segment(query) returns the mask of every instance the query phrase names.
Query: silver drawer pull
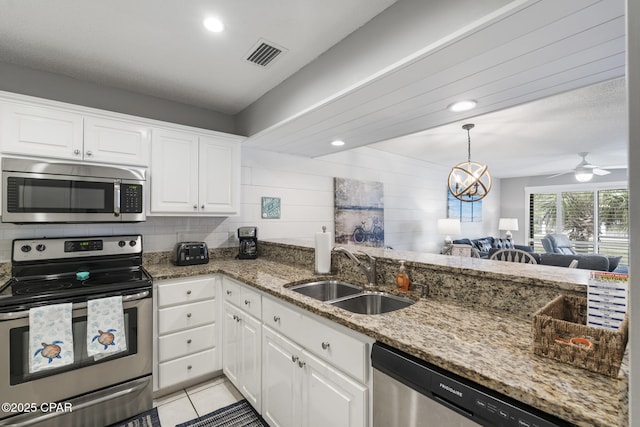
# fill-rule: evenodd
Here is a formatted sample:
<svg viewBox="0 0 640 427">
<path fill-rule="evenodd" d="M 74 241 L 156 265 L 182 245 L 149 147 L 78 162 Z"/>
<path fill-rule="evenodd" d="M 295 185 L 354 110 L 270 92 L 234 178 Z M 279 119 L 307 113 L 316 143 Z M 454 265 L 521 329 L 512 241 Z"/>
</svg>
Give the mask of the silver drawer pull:
<svg viewBox="0 0 640 427">
<path fill-rule="evenodd" d="M 294 355 L 293 354 L 291 358 L 293 363 L 296 363 L 299 359 L 299 357 Z"/>
<path fill-rule="evenodd" d="M 330 343 L 328 342 L 322 342 L 322 349 L 325 350 L 329 349 L 330 345 Z"/>
<path fill-rule="evenodd" d="M 72 152 L 76 155 L 78 155 L 82 152 L 78 149 L 76 149 Z"/>
<path fill-rule="evenodd" d="M 231 295 L 232 293 L 232 291 L 231 290 L 227 290 L 226 293 L 227 295 Z"/>
<path fill-rule="evenodd" d="M 187 313 L 187 318 L 191 318 L 192 314 L 191 313 Z"/>
<path fill-rule="evenodd" d="M 189 338 L 187 341 L 187 344 L 191 344 L 192 342 L 191 338 L 190 340 Z"/>
<path fill-rule="evenodd" d="M 250 300 L 246 300 L 244 301 L 245 305 L 250 305 Z"/>
<path fill-rule="evenodd" d="M 192 368 L 192 365 L 188 365 L 187 368 L 189 370 L 193 369 Z"/>
<path fill-rule="evenodd" d="M 274 322 L 278 322 L 280 321 L 280 317 L 276 315 L 275 314 L 273 318 Z"/>
<path fill-rule="evenodd" d="M 187 290 L 186 294 L 189 295 L 191 295 L 192 291 L 191 290 Z"/>
<path fill-rule="evenodd" d="M 301 369 L 302 368 L 307 364 L 305 362 L 299 361 L 298 360 L 298 365 Z"/>
</svg>

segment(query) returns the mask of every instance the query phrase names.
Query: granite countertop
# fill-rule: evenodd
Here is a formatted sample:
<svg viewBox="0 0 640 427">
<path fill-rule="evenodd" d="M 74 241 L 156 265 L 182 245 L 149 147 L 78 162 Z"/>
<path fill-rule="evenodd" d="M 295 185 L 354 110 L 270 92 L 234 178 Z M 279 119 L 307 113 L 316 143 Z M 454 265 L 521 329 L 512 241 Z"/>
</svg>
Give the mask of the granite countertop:
<svg viewBox="0 0 640 427">
<path fill-rule="evenodd" d="M 620 426 L 620 379 L 611 378 L 535 355 L 532 351 L 531 321 L 505 312 L 465 305 L 448 300 L 430 298 L 418 300 L 412 307 L 380 315 L 363 315 L 351 313 L 288 290 L 287 285 L 319 279 L 311 270 L 263 259 L 252 260 L 212 259 L 208 265 L 177 267 L 167 262 L 151 263 L 145 266 L 155 280 L 169 279 L 216 273 L 222 273 L 279 298 L 308 310 L 499 392 L 580 426 Z M 628 374 L 621 369 L 621 376 Z"/>
</svg>

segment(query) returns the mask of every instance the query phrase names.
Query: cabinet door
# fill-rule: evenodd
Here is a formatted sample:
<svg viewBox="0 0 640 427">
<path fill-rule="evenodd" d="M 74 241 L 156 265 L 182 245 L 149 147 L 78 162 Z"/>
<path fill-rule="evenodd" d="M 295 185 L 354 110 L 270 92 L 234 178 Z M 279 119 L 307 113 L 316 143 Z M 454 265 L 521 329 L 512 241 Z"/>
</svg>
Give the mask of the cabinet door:
<svg viewBox="0 0 640 427">
<path fill-rule="evenodd" d="M 300 425 L 302 400 L 301 396 L 302 390 L 301 386 L 302 370 L 298 365 L 302 352 L 302 348 L 271 329 L 263 325 L 263 351 L 262 416 L 271 427 L 296 427 Z"/>
<path fill-rule="evenodd" d="M 199 156 L 199 173 L 200 177 L 199 200 L 199 209 L 202 214 L 238 214 L 238 203 L 240 184 L 240 147 L 237 142 L 223 139 L 225 138 L 200 137 Z"/>
<path fill-rule="evenodd" d="M 135 165 L 149 167 L 150 157 L 151 129 L 134 123 L 88 116 L 84 119 L 84 160 L 108 163 Z"/>
<path fill-rule="evenodd" d="M 241 319 L 240 324 L 241 330 L 241 334 L 240 369 L 241 386 L 240 391 L 254 408 L 260 413 L 261 409 L 261 358 L 262 354 L 261 349 L 261 322 L 241 311 L 240 313 Z"/>
<path fill-rule="evenodd" d="M 0 121 L 2 125 L 1 139 L 2 143 L 1 148 L 4 153 L 10 153 L 34 156 L 80 160 L 82 156 L 83 126 L 83 119 L 81 115 L 59 110 L 40 107 L 8 103 L 1 103 Z"/>
<path fill-rule="evenodd" d="M 239 357 L 241 345 L 240 339 L 241 337 L 239 323 L 239 310 L 225 302 L 223 306 L 222 333 L 223 334 L 222 351 L 223 372 L 236 387 L 240 389 L 240 372 Z"/>
<path fill-rule="evenodd" d="M 316 358 L 304 350 L 301 359 L 304 363 L 302 416 L 302 427 L 323 427 L 328 426 L 361 427 L 367 426 L 367 400 L 368 388 L 352 380 L 347 376 Z"/>
<path fill-rule="evenodd" d="M 152 138 L 151 159 L 151 213 L 194 213 L 198 211 L 198 136 L 193 134 L 154 129 Z"/>
</svg>

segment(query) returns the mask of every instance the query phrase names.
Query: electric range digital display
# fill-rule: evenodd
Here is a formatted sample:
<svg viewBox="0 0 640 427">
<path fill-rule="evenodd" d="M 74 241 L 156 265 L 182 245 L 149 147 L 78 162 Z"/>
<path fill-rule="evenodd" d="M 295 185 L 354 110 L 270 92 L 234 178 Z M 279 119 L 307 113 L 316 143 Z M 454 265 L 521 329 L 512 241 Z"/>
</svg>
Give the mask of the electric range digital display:
<svg viewBox="0 0 640 427">
<path fill-rule="evenodd" d="M 99 240 L 94 240 L 69 241 L 65 241 L 64 246 L 64 252 L 79 252 L 96 251 L 103 250 L 103 240 Z"/>
</svg>

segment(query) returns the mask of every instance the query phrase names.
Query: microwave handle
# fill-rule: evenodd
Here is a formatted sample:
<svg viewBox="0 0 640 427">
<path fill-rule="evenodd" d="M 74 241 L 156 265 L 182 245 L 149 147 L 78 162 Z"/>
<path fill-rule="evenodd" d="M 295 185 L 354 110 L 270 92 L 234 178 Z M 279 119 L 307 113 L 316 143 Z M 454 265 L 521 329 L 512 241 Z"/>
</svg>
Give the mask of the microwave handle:
<svg viewBox="0 0 640 427">
<path fill-rule="evenodd" d="M 119 181 L 118 181 L 114 183 L 114 216 L 119 217 L 121 212 L 121 185 Z"/>
</svg>

